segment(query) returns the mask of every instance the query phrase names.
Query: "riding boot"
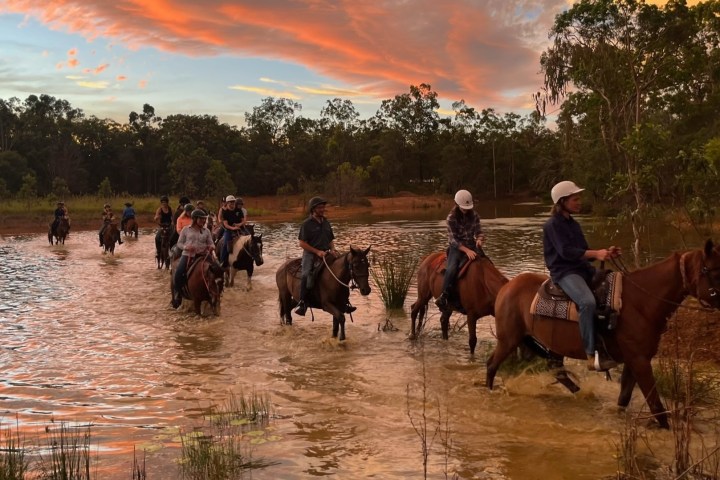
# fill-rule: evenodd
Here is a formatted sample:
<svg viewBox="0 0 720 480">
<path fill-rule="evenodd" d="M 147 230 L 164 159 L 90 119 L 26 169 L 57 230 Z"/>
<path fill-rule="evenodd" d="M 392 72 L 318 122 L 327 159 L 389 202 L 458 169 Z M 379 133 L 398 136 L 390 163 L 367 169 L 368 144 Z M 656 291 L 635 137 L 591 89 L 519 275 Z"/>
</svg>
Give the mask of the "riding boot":
<svg viewBox="0 0 720 480">
<path fill-rule="evenodd" d="M 305 303 L 305 299 L 307 291 L 306 282 L 307 278 L 302 276 L 300 286 L 300 299 L 297 307 L 294 312 L 298 315 L 303 316 L 305 315 L 307 310 L 307 306 Z"/>
<path fill-rule="evenodd" d="M 441 294 L 436 300 L 435 303 L 438 308 L 442 309 L 446 307 L 447 307 L 448 303 L 449 292 L 445 289 Z"/>
<path fill-rule="evenodd" d="M 596 351 L 594 355 L 587 355 L 587 366 L 588 370 L 602 372 L 618 366 L 617 362 L 612 359 L 600 354 L 600 352 Z"/>
<path fill-rule="evenodd" d="M 350 302 L 348 302 L 345 307 L 345 313 L 352 313 L 357 310 L 357 307 L 353 306 Z"/>
</svg>

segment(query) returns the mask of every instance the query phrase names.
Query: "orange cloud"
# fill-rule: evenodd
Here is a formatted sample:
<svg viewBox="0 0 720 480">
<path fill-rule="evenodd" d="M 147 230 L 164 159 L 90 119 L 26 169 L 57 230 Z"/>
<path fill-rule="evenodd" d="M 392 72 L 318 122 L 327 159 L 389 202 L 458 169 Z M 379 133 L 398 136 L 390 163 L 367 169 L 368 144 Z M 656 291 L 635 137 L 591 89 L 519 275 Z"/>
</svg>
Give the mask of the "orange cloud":
<svg viewBox="0 0 720 480">
<path fill-rule="evenodd" d="M 127 77 L 124 75 L 118 75 L 116 78 L 117 81 L 123 81 L 127 80 Z"/>
<path fill-rule="evenodd" d="M 138 81 L 138 86 L 141 90 L 142 89 L 146 88 L 147 84 L 147 80 L 143 80 L 145 79 Z"/>
<path fill-rule="evenodd" d="M 67 62 L 67 66 L 71 68 L 74 68 L 78 66 L 79 62 L 76 58 L 69 58 Z"/>
<path fill-rule="evenodd" d="M 96 75 L 102 72 L 108 68 L 109 66 L 109 64 L 102 64 L 94 69 L 94 74 L 96 74 Z"/>
</svg>

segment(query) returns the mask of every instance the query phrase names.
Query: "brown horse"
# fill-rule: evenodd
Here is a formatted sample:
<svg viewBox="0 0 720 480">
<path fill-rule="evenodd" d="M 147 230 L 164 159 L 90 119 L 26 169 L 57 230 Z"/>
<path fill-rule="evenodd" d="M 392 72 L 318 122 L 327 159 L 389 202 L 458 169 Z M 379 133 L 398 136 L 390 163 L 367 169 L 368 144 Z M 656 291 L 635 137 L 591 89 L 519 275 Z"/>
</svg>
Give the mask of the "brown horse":
<svg viewBox="0 0 720 480">
<path fill-rule="evenodd" d="M 333 316 L 333 325 L 332 336 L 341 340 L 345 340 L 345 309 L 349 300 L 350 288 L 358 288 L 364 297 L 372 291 L 369 285 L 369 262 L 367 256 L 370 246 L 366 250 L 351 248 L 349 252 L 334 258 L 329 253 L 326 257 L 326 264 L 317 275 L 314 287 L 308 291 L 306 302 L 310 308 L 319 308 Z M 300 257 L 286 261 L 276 272 L 276 280 L 279 293 L 280 315 L 286 324 L 291 325 L 292 321 L 291 310 L 296 306 L 300 291 Z"/>
<path fill-rule="evenodd" d="M 56 244 L 63 244 L 69 233 L 70 228 L 69 221 L 67 217 L 63 217 L 59 219 L 59 221 L 53 232 L 52 225 L 48 234 L 48 240 L 51 245 Z"/>
<path fill-rule="evenodd" d="M 138 224 L 135 218 L 133 217 L 126 220 L 124 224 L 123 231 L 125 236 L 134 236 L 136 239 L 138 236 Z"/>
<path fill-rule="evenodd" d="M 622 306 L 614 333 L 598 333 L 598 341 L 602 340 L 614 360 L 625 363 L 621 378 L 621 391 L 617 404 L 624 408 L 629 404 L 634 386 L 638 383 L 653 414 L 661 427 L 668 428 L 667 413 L 657 393 L 651 362 L 658 350 L 658 346 L 668 318 L 676 311 L 687 296 L 694 296 L 705 307 L 720 308 L 720 247 L 708 240 L 703 249 L 674 253 L 666 259 L 623 276 Z M 500 365 L 526 337 L 531 337 L 553 353 L 579 359 L 586 359 L 577 322 L 534 316 L 529 313 L 532 299 L 546 276 L 532 273 L 523 273 L 514 278 L 499 292 L 496 303 L 496 323 L 497 345 L 487 362 L 487 387 L 492 389 L 495 376 Z"/>
<path fill-rule="evenodd" d="M 495 299 L 501 287 L 507 283 L 508 279 L 497 269 L 489 258 L 484 255 L 479 255 L 467 267 L 466 271 L 456 283 L 456 290 L 460 301 L 448 302 L 448 307 L 441 315 L 442 337 L 448 340 L 449 319 L 454 309 L 467 315 L 470 351 L 473 355 L 477 342 L 476 325 L 478 318 L 495 314 Z M 446 260 L 446 252 L 436 252 L 425 257 L 418 268 L 417 279 L 418 298 L 411 308 L 411 317 L 412 321 L 411 338 L 415 338 L 422 328 L 427 311 L 427 304 L 432 297 L 436 298 L 441 294 Z"/>
<path fill-rule="evenodd" d="M 116 222 L 110 222 L 106 227 L 103 233 L 103 243 L 104 253 L 109 252 L 114 255 L 115 243 L 120 240 L 120 233 Z"/>
<path fill-rule="evenodd" d="M 169 224 L 161 224 L 155 239 L 157 268 L 162 270 L 163 266 L 167 269 L 170 267 L 170 238 L 173 230 Z"/>
<path fill-rule="evenodd" d="M 224 271 L 211 254 L 208 254 L 195 260 L 193 265 L 188 267 L 188 277 L 182 292 L 184 298 L 192 301 L 195 313 L 201 316 L 201 311 L 202 302 L 207 302 L 211 307 L 214 314 L 219 316 L 220 310 L 221 295 L 223 291 L 223 279 Z M 179 256 L 172 261 L 172 270 L 174 271 L 179 261 Z M 171 296 L 174 288 L 174 276 L 171 271 Z"/>
</svg>

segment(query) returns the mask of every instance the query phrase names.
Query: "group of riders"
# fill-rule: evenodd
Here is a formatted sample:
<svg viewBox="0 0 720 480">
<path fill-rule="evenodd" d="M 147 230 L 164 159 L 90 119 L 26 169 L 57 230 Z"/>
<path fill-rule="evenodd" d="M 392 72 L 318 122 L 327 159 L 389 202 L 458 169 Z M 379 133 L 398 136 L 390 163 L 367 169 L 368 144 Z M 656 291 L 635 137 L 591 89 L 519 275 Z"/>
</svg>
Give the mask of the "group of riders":
<svg viewBox="0 0 720 480">
<path fill-rule="evenodd" d="M 581 188 L 571 181 L 561 181 L 550 190 L 553 206 L 550 217 L 543 226 L 543 255 L 551 280 L 565 292 L 571 300 L 577 304 L 581 337 L 588 359 L 588 368 L 592 370 L 606 370 L 615 366 L 611 359 L 600 358 L 595 343 L 594 321 L 597 305 L 590 284 L 595 272 L 591 261 L 612 259 L 622 254 L 617 247 L 595 250 L 590 249 L 581 227 L 572 215 L 581 212 Z M 174 273 L 173 307 L 177 308 L 181 302 L 181 290 L 185 282 L 185 274 L 191 259 L 214 252 L 218 240 L 223 239 L 219 261 L 223 268 L 227 268 L 235 236 L 249 234 L 247 212 L 241 198 L 229 195 L 222 199 L 217 215 L 211 214 L 202 201 L 192 204 L 187 196 L 181 197 L 177 209 L 172 210 L 167 196 L 162 196 L 153 220 L 163 227 L 173 228 L 170 243 L 182 252 Z M 454 286 L 461 264 L 484 255 L 482 247 L 485 239 L 479 215 L 475 212 L 472 194 L 466 190 L 458 190 L 454 198 L 455 204 L 446 218 L 448 239 L 447 258 L 441 293 L 435 303 L 443 311 L 449 309 L 454 293 Z M 332 226 L 325 215 L 327 200 L 314 196 L 308 203 L 308 216 L 301 224 L 298 235 L 299 246 L 302 250 L 300 296 L 295 314 L 305 315 L 307 308 L 308 280 L 319 261 L 329 254 L 337 257 Z M 103 225 L 99 233 L 101 247 L 105 228 L 115 220 L 110 204 L 104 204 Z M 61 200 L 55 209 L 51 232 L 55 230 L 61 218 L 68 218 L 67 206 Z M 131 204 L 127 202 L 122 217 L 122 226 L 136 214 Z M 345 308 L 345 313 L 351 313 L 357 308 L 348 303 Z M 155 238 L 159 242 L 161 230 Z M 118 244 L 124 243 L 118 236 Z"/>
</svg>

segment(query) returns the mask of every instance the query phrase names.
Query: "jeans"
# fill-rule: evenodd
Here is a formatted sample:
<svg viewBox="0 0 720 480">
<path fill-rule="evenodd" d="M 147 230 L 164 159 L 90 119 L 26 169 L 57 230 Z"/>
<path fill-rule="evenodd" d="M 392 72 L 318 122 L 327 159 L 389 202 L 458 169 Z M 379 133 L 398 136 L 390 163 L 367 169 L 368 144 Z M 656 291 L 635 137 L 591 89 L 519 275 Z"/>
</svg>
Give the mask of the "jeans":
<svg viewBox="0 0 720 480">
<path fill-rule="evenodd" d="M 229 256 L 229 248 L 228 248 L 233 240 L 232 230 L 225 230 L 223 234 L 224 242 L 221 254 L 221 263 L 224 264 L 228 260 Z"/>
<path fill-rule="evenodd" d="M 579 315 L 579 322 L 580 332 L 584 347 L 587 355 L 594 355 L 595 350 L 594 319 L 596 308 L 596 301 L 590 288 L 584 278 L 577 274 L 569 274 L 559 280 L 558 284 L 569 297 L 577 304 Z"/>
<path fill-rule="evenodd" d="M 442 290 L 443 293 L 447 293 L 451 285 L 455 280 L 457 275 L 459 264 L 465 256 L 465 253 L 460 250 L 457 247 L 451 246 L 448 248 L 447 257 L 446 270 L 444 276 Z"/>
<path fill-rule="evenodd" d="M 311 272 L 315 258 L 315 256 L 313 253 L 303 250 L 301 262 L 301 273 L 300 296 L 300 300 L 304 301 L 307 291 L 307 280 Z"/>
<path fill-rule="evenodd" d="M 189 256 L 183 254 L 180 259 L 174 272 L 173 282 L 174 286 L 174 290 L 179 293 L 185 283 L 185 279 Z"/>
</svg>

